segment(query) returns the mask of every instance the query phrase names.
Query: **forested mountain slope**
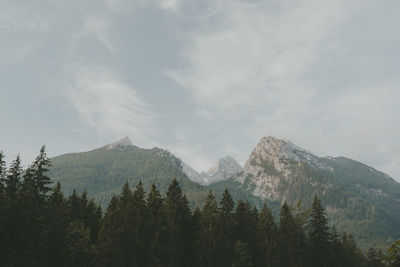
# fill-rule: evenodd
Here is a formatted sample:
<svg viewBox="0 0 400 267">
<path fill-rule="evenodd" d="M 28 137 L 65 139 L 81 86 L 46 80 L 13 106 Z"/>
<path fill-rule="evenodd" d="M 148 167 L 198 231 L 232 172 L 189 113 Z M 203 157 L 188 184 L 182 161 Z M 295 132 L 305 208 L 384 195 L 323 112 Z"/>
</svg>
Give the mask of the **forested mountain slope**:
<svg viewBox="0 0 400 267">
<path fill-rule="evenodd" d="M 387 175 L 359 162 L 342 157 L 319 157 L 285 140 L 281 140 L 273 137 L 264 137 L 260 141 L 245 164 L 243 172 L 224 183 L 240 183 L 239 187 L 255 196 L 278 205 L 285 201 L 292 204 L 302 200 L 304 206 L 308 206 L 315 194 L 319 196 L 326 207 L 330 221 L 340 229 L 348 231 L 354 234 L 361 244 L 374 242 L 378 245 L 386 244 L 400 237 L 400 184 Z"/>
</svg>

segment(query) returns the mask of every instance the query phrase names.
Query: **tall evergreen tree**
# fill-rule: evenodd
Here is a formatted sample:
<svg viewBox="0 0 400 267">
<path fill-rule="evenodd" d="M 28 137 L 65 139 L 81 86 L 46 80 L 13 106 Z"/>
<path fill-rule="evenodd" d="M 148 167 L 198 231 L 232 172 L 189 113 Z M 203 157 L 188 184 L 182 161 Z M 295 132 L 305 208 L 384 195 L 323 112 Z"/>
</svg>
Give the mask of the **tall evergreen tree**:
<svg viewBox="0 0 400 267">
<path fill-rule="evenodd" d="M 234 257 L 232 267 L 250 267 L 254 266 L 253 261 L 250 250 L 247 244 L 239 240 L 235 243 L 234 248 Z"/>
<path fill-rule="evenodd" d="M 6 165 L 4 158 L 5 157 L 2 150 L 1 152 L 0 150 L 0 194 L 4 191 L 6 184 L 5 186 L 7 172 Z"/>
<path fill-rule="evenodd" d="M 234 234 L 234 228 L 233 209 L 235 204 L 231 195 L 226 188 L 225 189 L 220 202 L 219 215 L 219 236 L 218 238 L 219 242 L 217 246 L 218 262 L 218 266 L 232 266 L 232 255 L 234 251 L 234 240 L 233 242 Z"/>
<path fill-rule="evenodd" d="M 193 241 L 192 224 L 191 212 L 186 198 L 183 194 L 178 182 L 175 178 L 169 186 L 166 193 L 166 209 L 169 232 L 168 243 L 168 258 L 165 266 L 189 266 L 193 264 Z"/>
<path fill-rule="evenodd" d="M 196 248 L 198 260 L 200 266 L 219 266 L 218 261 L 217 247 L 219 243 L 218 236 L 219 238 L 219 224 L 218 209 L 217 202 L 214 195 L 210 190 L 206 198 L 206 201 L 201 213 L 200 224 L 200 228 L 196 242 Z"/>
<path fill-rule="evenodd" d="M 340 240 L 339 235 L 335 226 L 333 226 L 329 234 L 330 251 L 328 261 L 329 266 L 333 266 L 332 267 L 341 265 L 341 262 L 343 258 L 343 249 Z"/>
<path fill-rule="evenodd" d="M 59 182 L 58 182 L 53 189 L 48 201 L 47 207 L 48 213 L 46 217 L 47 221 L 46 248 L 46 266 L 66 266 L 67 258 L 68 258 L 66 252 L 67 248 L 66 239 L 68 223 L 68 219 L 66 211 L 66 198 L 61 190 L 61 186 Z"/>
<path fill-rule="evenodd" d="M 147 248 L 149 247 L 148 243 L 147 232 L 147 220 L 148 216 L 146 207 L 145 192 L 142 185 L 141 180 L 136 187 L 133 193 L 132 198 L 132 211 L 130 219 L 131 226 L 133 231 L 132 241 L 134 242 L 133 247 L 132 253 L 134 266 L 147 266 L 147 259 L 148 253 Z"/>
<path fill-rule="evenodd" d="M 44 197 L 51 189 L 50 184 L 52 183 L 50 177 L 46 174 L 49 170 L 51 163 L 45 152 L 45 146 L 43 145 L 40 150 L 39 154 L 30 168 L 32 172 L 32 176 L 34 185 L 39 195 Z"/>
<path fill-rule="evenodd" d="M 248 201 L 244 202 L 239 200 L 233 215 L 235 223 L 235 234 L 234 236 L 236 241 L 240 240 L 248 246 L 249 252 L 253 262 L 256 256 L 256 251 L 257 239 L 256 232 L 258 216 L 258 211 L 255 209 L 253 209 Z"/>
<path fill-rule="evenodd" d="M 286 266 L 304 266 L 303 261 L 304 261 L 303 257 L 304 255 L 303 250 L 304 246 L 303 235 L 304 235 L 303 231 L 296 221 L 288 204 L 285 201 L 282 206 L 280 214 L 279 231 L 279 245 L 278 243 L 279 251 L 279 266 L 285 267 Z"/>
<path fill-rule="evenodd" d="M 329 250 L 330 252 L 329 243 L 329 230 L 327 216 L 319 198 L 315 196 L 313 201 L 312 206 L 308 228 L 308 232 L 309 250 L 310 259 L 309 266 L 321 267 L 328 266 Z"/>
<path fill-rule="evenodd" d="M 150 190 L 148 194 L 147 200 L 148 218 L 148 237 L 149 241 L 148 256 L 148 265 L 154 267 L 159 266 L 163 266 L 163 264 L 166 260 L 167 242 L 167 236 L 168 232 L 167 224 L 164 201 L 159 191 L 153 182 Z"/>
<path fill-rule="evenodd" d="M 18 155 L 14 161 L 12 162 L 10 167 L 8 171 L 8 174 L 5 181 L 7 195 L 8 195 L 10 199 L 15 200 L 16 194 L 21 185 L 21 176 L 22 172 L 21 159 L 19 155 Z"/>
<path fill-rule="evenodd" d="M 277 266 L 277 250 L 278 228 L 274 220 L 274 218 L 270 210 L 265 203 L 262 210 L 261 209 L 260 215 L 257 226 L 257 237 L 258 251 L 257 249 L 258 254 L 257 261 L 260 266 Z"/>
<path fill-rule="evenodd" d="M 357 246 L 353 236 L 351 234 L 343 233 L 341 241 L 342 249 L 343 249 L 341 266 L 348 267 L 360 267 L 364 265 L 366 260 L 364 256 L 360 250 Z"/>
</svg>

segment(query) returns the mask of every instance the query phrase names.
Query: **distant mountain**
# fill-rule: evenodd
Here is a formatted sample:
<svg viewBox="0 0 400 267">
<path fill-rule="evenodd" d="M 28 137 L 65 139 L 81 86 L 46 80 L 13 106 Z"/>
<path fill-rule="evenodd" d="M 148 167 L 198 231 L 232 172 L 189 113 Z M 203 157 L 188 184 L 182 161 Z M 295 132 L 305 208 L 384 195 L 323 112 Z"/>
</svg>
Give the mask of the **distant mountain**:
<svg viewBox="0 0 400 267">
<path fill-rule="evenodd" d="M 127 181 L 132 187 L 142 180 L 146 191 L 153 182 L 163 193 L 174 178 L 178 180 L 192 207 L 203 204 L 208 190 L 212 190 L 219 197 L 226 187 L 235 199 L 247 200 L 260 208 L 265 201 L 278 217 L 281 204 L 286 200 L 291 206 L 302 200 L 302 207 L 309 207 L 314 195 L 319 195 L 326 209 L 330 222 L 338 227 L 339 231 L 346 231 L 353 234 L 361 246 L 385 246 L 400 237 L 400 184 L 385 174 L 359 162 L 342 157 L 320 157 L 288 141 L 272 137 L 264 137 L 259 142 L 249 157 L 243 168 L 233 159 L 229 157 L 220 160 L 206 173 L 199 173 L 168 151 L 160 148 L 144 149 L 136 146 L 127 138 L 88 152 L 66 154 L 51 159 L 53 164 L 50 175 L 54 181 L 60 181 L 66 195 L 75 190 L 79 192 L 87 190 L 89 196 L 94 197 L 104 208 L 113 195 L 120 192 L 123 184 Z"/>
<path fill-rule="evenodd" d="M 97 201 L 105 208 L 113 195 L 120 192 L 124 183 L 128 181 L 131 186 L 136 186 L 139 181 L 143 183 L 145 190 L 149 189 L 151 184 L 155 183 L 157 187 L 161 192 L 165 192 L 168 186 L 175 177 L 177 179 L 183 191 L 187 196 L 192 208 L 197 205 L 201 206 L 204 201 L 206 195 L 211 188 L 202 186 L 203 182 L 203 178 L 197 182 L 192 175 L 192 180 L 187 177 L 186 173 L 190 173 L 191 168 L 174 155 L 168 151 L 160 148 L 145 149 L 134 146 L 128 136 L 118 141 L 87 152 L 65 154 L 52 158 L 52 166 L 49 174 L 54 182 L 60 181 L 64 192 L 68 195 L 74 190 L 80 193 L 86 190 L 89 197 L 93 197 Z M 232 192 L 236 201 L 239 197 L 244 200 L 248 200 L 252 203 L 258 203 L 258 198 L 245 191 L 242 192 L 238 186 L 233 187 L 227 186 Z M 222 194 L 225 187 L 213 188 L 216 194 Z M 224 173 L 221 168 L 216 174 Z"/>
<path fill-rule="evenodd" d="M 186 174 L 191 180 L 204 185 L 209 185 L 221 181 L 225 180 L 233 176 L 242 171 L 242 167 L 230 156 L 226 156 L 226 157 L 219 159 L 207 172 L 203 172 L 199 173 L 195 170 L 186 164 L 182 163 L 183 170 Z"/>
<path fill-rule="evenodd" d="M 53 165 L 50 170 L 50 176 L 55 182 L 60 180 L 64 193 L 69 194 L 74 190 L 80 193 L 86 190 L 89 196 L 95 198 L 102 206 L 106 205 L 113 195 L 120 192 L 123 184 L 128 181 L 131 186 L 135 186 L 141 180 L 146 190 L 154 182 L 161 191 L 165 191 L 167 187 L 175 177 L 187 195 L 192 204 L 197 203 L 198 199 L 202 199 L 202 192 L 203 188 L 198 184 L 188 179 L 186 175 L 182 170 L 181 161 L 168 151 L 159 148 L 147 149 L 140 148 L 136 146 L 126 137 L 119 141 L 88 152 L 65 154 L 51 159 Z"/>
<path fill-rule="evenodd" d="M 224 183 L 231 183 L 238 182 L 240 188 L 266 201 L 279 204 L 285 201 L 289 203 L 295 203 L 300 200 L 304 202 L 304 206 L 308 206 L 315 194 L 321 198 L 325 206 L 331 222 L 340 229 L 353 233 L 360 242 L 364 244 L 374 242 L 378 245 L 400 237 L 400 184 L 385 174 L 359 162 L 342 157 L 319 157 L 285 140 L 281 140 L 273 137 L 263 137 L 249 157 L 241 173 L 229 179 Z"/>
</svg>

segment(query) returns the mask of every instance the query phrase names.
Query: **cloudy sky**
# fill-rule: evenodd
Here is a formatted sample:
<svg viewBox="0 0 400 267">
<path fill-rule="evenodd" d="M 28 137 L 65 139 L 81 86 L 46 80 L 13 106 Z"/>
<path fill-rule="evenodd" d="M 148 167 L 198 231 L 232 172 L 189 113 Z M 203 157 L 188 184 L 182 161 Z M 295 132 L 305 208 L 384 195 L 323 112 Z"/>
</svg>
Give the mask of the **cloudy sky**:
<svg viewBox="0 0 400 267">
<path fill-rule="evenodd" d="M 137 146 L 149 148 L 156 146 L 168 149 L 198 170 L 205 170 L 218 158 L 229 154 L 243 164 L 261 137 L 271 135 L 287 139 L 321 156 L 346 156 L 368 164 L 400 180 L 400 30 L 400 0 L 337 0 L 333 1 L 307 0 L 81 0 L 0 1 L 0 148 L 6 153 L 8 162 L 20 153 L 26 163 L 31 162 L 42 144 L 46 144 L 50 156 L 93 149 L 128 135 Z"/>
</svg>

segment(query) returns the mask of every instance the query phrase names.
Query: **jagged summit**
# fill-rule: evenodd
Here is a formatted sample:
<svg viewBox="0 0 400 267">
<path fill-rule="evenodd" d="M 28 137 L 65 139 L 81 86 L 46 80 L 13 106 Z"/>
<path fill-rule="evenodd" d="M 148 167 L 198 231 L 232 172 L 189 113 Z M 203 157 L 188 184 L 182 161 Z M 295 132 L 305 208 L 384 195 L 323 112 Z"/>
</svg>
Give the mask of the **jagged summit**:
<svg viewBox="0 0 400 267">
<path fill-rule="evenodd" d="M 288 162 L 288 161 L 297 162 L 307 162 L 312 165 L 316 167 L 323 167 L 319 157 L 312 153 L 294 144 L 290 140 L 281 139 L 271 136 L 261 138 L 259 142 L 249 157 L 249 158 L 245 165 L 245 169 L 252 165 L 260 165 L 261 163 L 266 161 L 271 163 L 277 170 L 281 170 Z"/>
<path fill-rule="evenodd" d="M 132 146 L 133 146 L 133 144 L 130 139 L 129 136 L 127 136 L 123 138 L 116 142 L 109 144 L 105 146 L 104 147 L 108 149 L 112 149 L 117 147 Z"/>
<path fill-rule="evenodd" d="M 215 164 L 206 172 L 201 172 L 200 174 L 186 164 L 182 165 L 183 170 L 187 175 L 190 179 L 201 184 L 206 185 L 218 182 L 229 178 L 240 172 L 242 168 L 236 161 L 236 160 L 229 156 L 227 156 L 218 160 L 217 160 Z"/>
</svg>

